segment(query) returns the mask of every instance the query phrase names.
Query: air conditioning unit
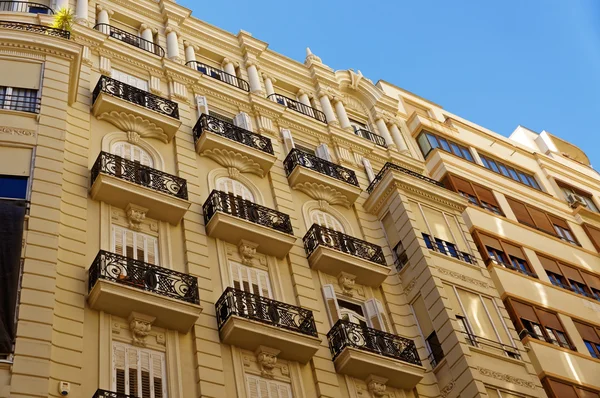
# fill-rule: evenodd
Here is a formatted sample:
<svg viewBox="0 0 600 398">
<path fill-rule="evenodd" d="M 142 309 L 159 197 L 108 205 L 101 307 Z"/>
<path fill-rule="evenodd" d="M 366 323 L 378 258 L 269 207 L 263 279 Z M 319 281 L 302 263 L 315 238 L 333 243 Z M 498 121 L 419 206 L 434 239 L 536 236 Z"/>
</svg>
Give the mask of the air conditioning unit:
<svg viewBox="0 0 600 398">
<path fill-rule="evenodd" d="M 579 195 L 571 193 L 567 195 L 567 200 L 572 208 L 574 208 L 580 205 L 583 206 L 587 206 L 587 204 L 583 198 Z"/>
</svg>

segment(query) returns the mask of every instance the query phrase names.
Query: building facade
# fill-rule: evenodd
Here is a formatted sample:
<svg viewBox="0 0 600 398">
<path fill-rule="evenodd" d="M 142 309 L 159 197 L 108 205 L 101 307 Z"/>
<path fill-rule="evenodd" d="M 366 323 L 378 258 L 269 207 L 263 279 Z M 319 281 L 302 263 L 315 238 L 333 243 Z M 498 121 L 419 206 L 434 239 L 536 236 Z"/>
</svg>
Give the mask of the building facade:
<svg viewBox="0 0 600 398">
<path fill-rule="evenodd" d="M 301 398 L 550 397 L 600 398 L 600 179 L 581 150 L 548 132 L 537 133 L 519 126 L 508 139 L 446 111 L 442 107 L 381 80 L 375 84 L 354 69 L 334 71 L 309 50 L 303 64 L 271 51 L 266 43 L 241 30 L 236 36 L 192 17 L 191 11 L 169 0 L 58 0 L 48 3 L 0 1 L 0 391 L 0 397 L 186 398 L 191 397 Z M 52 27 L 55 11 L 65 6 L 75 11 L 75 23 L 70 32 Z"/>
</svg>

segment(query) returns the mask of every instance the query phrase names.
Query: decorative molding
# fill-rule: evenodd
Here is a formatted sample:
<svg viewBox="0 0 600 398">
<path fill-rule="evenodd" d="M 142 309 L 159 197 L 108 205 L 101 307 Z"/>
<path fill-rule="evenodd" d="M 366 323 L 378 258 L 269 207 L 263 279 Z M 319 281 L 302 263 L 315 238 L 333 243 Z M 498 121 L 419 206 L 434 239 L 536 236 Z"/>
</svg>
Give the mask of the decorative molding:
<svg viewBox="0 0 600 398">
<path fill-rule="evenodd" d="M 452 391 L 455 386 L 455 382 L 456 381 L 452 380 L 440 391 L 440 396 L 443 398 L 447 397 L 451 391 Z"/>
<path fill-rule="evenodd" d="M 431 266 L 437 269 L 439 273 L 449 276 L 453 278 L 462 280 L 463 281 L 486 289 L 492 287 L 488 283 L 462 274 L 458 272 L 446 269 L 438 266 L 439 267 Z"/>
<path fill-rule="evenodd" d="M 35 137 L 37 133 L 33 130 L 24 129 L 5 126 L 0 126 L 0 134 L 5 134 L 23 136 L 31 137 Z"/>
<path fill-rule="evenodd" d="M 415 278 L 411 280 L 404 289 L 405 294 L 409 294 L 415 286 L 416 284 L 416 278 Z"/>
<path fill-rule="evenodd" d="M 477 369 L 483 376 L 491 377 L 492 378 L 514 384 L 524 387 L 532 389 L 536 389 L 536 385 L 534 382 L 524 379 L 516 377 L 496 371 L 478 366 Z"/>
<path fill-rule="evenodd" d="M 140 116 L 137 116 L 123 112 L 112 111 L 110 112 L 105 112 L 97 116 L 97 119 L 106 121 L 114 125 L 121 130 L 128 133 L 133 132 L 137 133 L 141 138 L 154 138 L 164 142 L 164 143 L 168 143 L 168 137 L 164 130 L 155 124 L 144 119 Z"/>
<path fill-rule="evenodd" d="M 132 344 L 137 346 L 144 347 L 146 346 L 146 338 L 150 333 L 152 324 L 157 318 L 136 312 L 132 312 L 128 318 L 130 329 L 132 336 Z"/>
<path fill-rule="evenodd" d="M 386 384 L 388 379 L 372 375 L 368 375 L 370 376 L 366 379 L 367 388 L 373 397 L 380 398 L 380 397 L 389 396 L 386 391 L 387 387 Z"/>
<path fill-rule="evenodd" d="M 128 221 L 129 221 L 129 228 L 138 232 L 141 228 L 141 224 L 144 222 L 148 209 L 135 205 L 130 203 L 125 209 Z"/>
<path fill-rule="evenodd" d="M 277 356 L 280 352 L 279 350 L 263 346 L 259 346 L 255 352 L 257 363 L 258 363 L 263 377 L 272 378 L 274 377 L 273 371 L 277 364 Z"/>
<path fill-rule="evenodd" d="M 201 155 L 209 158 L 226 168 L 233 168 L 239 170 L 239 172 L 256 174 L 262 178 L 264 174 L 263 170 L 258 163 L 246 156 L 236 152 L 223 149 L 216 148 L 203 151 Z"/>
<path fill-rule="evenodd" d="M 241 240 L 238 246 L 238 252 L 240 256 L 242 264 L 249 266 L 253 266 L 253 261 L 256 255 L 256 250 L 259 244 L 245 240 Z"/>
<path fill-rule="evenodd" d="M 339 286 L 341 289 L 343 294 L 349 296 L 353 296 L 355 287 L 355 280 L 356 276 L 345 272 L 340 272 L 337 278 Z"/>
<path fill-rule="evenodd" d="M 325 201 L 331 205 L 341 205 L 345 207 L 350 208 L 350 204 L 347 199 L 345 195 L 334 189 L 325 185 L 316 183 L 304 182 L 306 183 L 302 183 L 296 184 L 293 188 L 302 192 L 306 194 L 312 198 L 319 201 Z"/>
</svg>

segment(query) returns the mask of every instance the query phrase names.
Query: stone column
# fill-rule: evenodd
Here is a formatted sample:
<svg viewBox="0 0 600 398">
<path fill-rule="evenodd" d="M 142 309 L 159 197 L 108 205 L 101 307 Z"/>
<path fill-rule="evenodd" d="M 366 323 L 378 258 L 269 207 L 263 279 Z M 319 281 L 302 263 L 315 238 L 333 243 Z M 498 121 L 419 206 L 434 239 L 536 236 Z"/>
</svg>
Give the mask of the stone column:
<svg viewBox="0 0 600 398">
<path fill-rule="evenodd" d="M 102 33 L 106 34 L 110 34 L 110 17 L 113 13 L 113 11 L 109 10 L 106 7 L 99 5 L 96 6 L 97 14 L 97 24 L 101 24 L 100 29 L 99 29 Z"/>
<path fill-rule="evenodd" d="M 156 32 L 156 30 L 152 28 L 145 24 L 142 24 L 140 28 L 140 34 L 141 38 L 145 40 L 145 42 L 143 42 L 144 49 L 153 53 L 155 53 L 154 39 L 154 35 Z"/>
<path fill-rule="evenodd" d="M 384 137 L 385 140 L 388 147 L 395 146 L 383 117 L 378 115 L 375 123 L 380 135 Z"/>
<path fill-rule="evenodd" d="M 231 75 L 236 76 L 235 66 L 233 62 L 229 59 L 225 57 L 222 63 L 222 67 L 225 72 Z"/>
<path fill-rule="evenodd" d="M 311 103 L 308 95 L 304 90 L 300 89 L 297 94 L 299 102 L 309 107 L 313 107 Z"/>
<path fill-rule="evenodd" d="M 403 152 L 408 151 L 408 148 L 399 128 L 397 124 L 397 122 L 393 121 L 390 123 L 389 130 L 390 132 L 393 140 L 397 147 L 399 151 Z"/>
<path fill-rule="evenodd" d="M 262 74 L 266 92 L 267 97 L 275 93 L 274 89 L 273 84 L 276 83 L 276 79 L 273 78 L 264 73 Z"/>
<path fill-rule="evenodd" d="M 335 98 L 334 99 L 334 104 L 338 119 L 342 128 L 346 129 L 347 128 L 352 128 L 351 124 L 346 112 L 342 98 L 337 97 Z"/>
<path fill-rule="evenodd" d="M 181 62 L 180 56 L 179 49 L 178 37 L 178 33 L 176 29 L 170 26 L 166 27 L 167 51 L 167 57 L 172 60 L 176 62 Z"/>
<path fill-rule="evenodd" d="M 249 79 L 250 91 L 259 95 L 264 95 L 260 82 L 260 79 L 256 62 L 249 59 L 246 63 L 247 71 Z"/>
<path fill-rule="evenodd" d="M 84 25 L 88 25 L 88 0 L 77 0 L 76 7 L 76 14 L 75 19 L 77 23 Z"/>
<path fill-rule="evenodd" d="M 69 8 L 69 0 L 57 0 L 56 3 L 56 9 L 57 11 L 64 8 Z"/>
<path fill-rule="evenodd" d="M 320 98 L 319 98 L 321 106 L 326 117 L 327 123 L 330 124 L 334 125 L 338 125 L 339 123 L 335 116 L 331 103 L 331 100 L 329 94 L 325 93 L 319 93 Z"/>
<path fill-rule="evenodd" d="M 193 69 L 197 69 L 196 60 L 196 46 L 195 46 L 191 43 L 187 41 L 184 41 L 185 57 L 186 65 Z"/>
</svg>

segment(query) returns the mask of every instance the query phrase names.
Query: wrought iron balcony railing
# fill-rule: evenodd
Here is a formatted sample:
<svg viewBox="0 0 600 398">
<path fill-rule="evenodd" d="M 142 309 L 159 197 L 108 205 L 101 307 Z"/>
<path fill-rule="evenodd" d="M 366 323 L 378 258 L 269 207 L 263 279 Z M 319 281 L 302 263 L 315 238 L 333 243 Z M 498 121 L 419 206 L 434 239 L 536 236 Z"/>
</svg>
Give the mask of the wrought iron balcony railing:
<svg viewBox="0 0 600 398">
<path fill-rule="evenodd" d="M 20 22 L 4 21 L 0 21 L 0 28 L 6 29 L 23 31 L 57 37 L 68 39 L 70 39 L 70 32 L 65 30 L 54 28 L 48 26 L 25 23 Z"/>
<path fill-rule="evenodd" d="M 219 135 L 245 145 L 259 150 L 266 153 L 273 155 L 274 153 L 271 141 L 269 138 L 259 135 L 232 124 L 219 118 L 205 114 L 202 114 L 193 129 L 194 138 L 196 142 L 199 139 L 205 130 Z"/>
<path fill-rule="evenodd" d="M 99 155 L 91 170 L 91 185 L 101 173 L 116 177 L 153 190 L 182 199 L 188 200 L 187 184 L 186 180 L 152 168 L 130 160 L 102 151 Z"/>
<path fill-rule="evenodd" d="M 387 148 L 387 144 L 384 138 L 384 137 L 381 136 L 364 129 L 358 129 L 354 132 L 356 135 L 371 141 L 380 146 Z"/>
<path fill-rule="evenodd" d="M 243 291 L 230 287 L 229 286 L 215 304 L 218 327 L 220 329 L 231 316 L 238 316 L 306 335 L 318 337 L 317 331 L 312 311 Z"/>
<path fill-rule="evenodd" d="M 39 113 L 41 104 L 41 98 L 37 96 L 33 97 L 30 97 L 26 95 L 9 95 L 0 93 L 0 109 L 7 109 L 26 112 L 35 113 Z"/>
<path fill-rule="evenodd" d="M 331 352 L 332 352 L 334 361 L 341 352 L 348 347 L 371 352 L 377 354 L 421 366 L 421 362 L 414 341 L 392 334 L 368 327 L 353 323 L 349 321 L 339 319 L 327 335 Z"/>
<path fill-rule="evenodd" d="M 291 174 L 295 167 L 300 166 L 307 168 L 328 176 L 349 184 L 359 187 L 359 184 L 355 173 L 351 170 L 320 158 L 312 154 L 296 149 L 292 149 L 284 160 L 284 166 L 287 177 Z"/>
<path fill-rule="evenodd" d="M 386 266 L 385 258 L 381 247 L 339 232 L 321 226 L 317 224 L 313 224 L 303 238 L 305 248 L 309 257 L 318 246 L 325 246 L 351 255 L 359 258 L 377 263 Z"/>
<path fill-rule="evenodd" d="M 24 1 L 0 1 L 0 12 L 20 12 L 24 13 L 45 14 L 54 14 L 54 10 L 48 6 L 44 4 L 37 3 Z"/>
<path fill-rule="evenodd" d="M 225 192 L 213 190 L 203 205 L 203 209 L 205 225 L 207 225 L 213 216 L 218 212 L 222 212 L 268 228 L 288 234 L 293 235 L 293 230 L 289 216 L 283 213 L 257 204 Z"/>
<path fill-rule="evenodd" d="M 94 393 L 94 394 L 92 398 L 136 398 L 136 396 L 132 395 L 125 394 L 99 389 Z"/>
<path fill-rule="evenodd" d="M 248 92 L 250 91 L 250 87 L 248 82 L 234 75 L 228 73 L 224 71 L 210 66 L 197 61 L 189 61 L 185 64 L 191 66 L 200 72 L 217 80 L 219 80 Z"/>
<path fill-rule="evenodd" d="M 440 253 L 457 259 L 470 264 L 475 264 L 475 258 L 468 253 L 459 251 L 455 244 L 434 237 L 432 238 L 429 234 L 422 233 L 422 236 L 428 249 L 435 251 Z"/>
<path fill-rule="evenodd" d="M 179 114 L 178 103 L 161 97 L 114 79 L 107 76 L 101 76 L 94 90 L 93 95 L 92 102 L 95 102 L 100 93 L 105 93 L 121 99 L 175 119 L 179 119 Z"/>
<path fill-rule="evenodd" d="M 279 94 L 270 94 L 267 98 L 275 102 L 285 106 L 290 109 L 315 119 L 323 123 L 327 123 L 326 117 L 324 113 L 316 109 L 306 105 L 300 102 L 284 96 Z"/>
<path fill-rule="evenodd" d="M 186 274 L 113 253 L 101 250 L 96 257 L 89 270 L 89 291 L 91 291 L 99 279 L 110 281 L 160 295 L 194 304 L 199 304 L 198 282 L 196 277 Z"/>
<path fill-rule="evenodd" d="M 95 25 L 93 28 L 118 40 L 164 58 L 165 55 L 165 50 L 160 46 L 150 41 L 144 39 L 136 35 L 107 24 L 100 23 Z"/>
<path fill-rule="evenodd" d="M 445 188 L 445 187 L 442 183 L 413 171 L 389 162 L 387 162 L 384 166 L 379 172 L 375 178 L 371 183 L 367 189 L 367 192 L 371 193 L 375 187 L 383 178 L 387 171 L 391 169 L 396 170 L 420 179 L 429 183 L 440 187 Z"/>
<path fill-rule="evenodd" d="M 462 332 L 465 336 L 465 338 L 468 344 L 475 347 L 480 347 L 486 349 L 490 349 L 503 351 L 508 356 L 514 359 L 521 359 L 521 356 L 517 348 L 510 345 L 507 345 L 496 341 L 481 337 L 469 332 Z"/>
</svg>

